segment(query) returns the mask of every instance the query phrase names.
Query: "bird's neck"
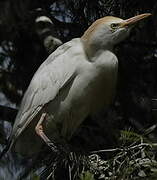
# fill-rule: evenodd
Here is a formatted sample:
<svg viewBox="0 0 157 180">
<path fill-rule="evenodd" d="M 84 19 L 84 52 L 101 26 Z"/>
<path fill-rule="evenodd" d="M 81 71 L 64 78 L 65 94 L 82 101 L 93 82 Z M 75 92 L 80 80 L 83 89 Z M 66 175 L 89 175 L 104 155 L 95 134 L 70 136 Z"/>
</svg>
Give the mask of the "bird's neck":
<svg viewBox="0 0 157 180">
<path fill-rule="evenodd" d="M 95 58 L 100 52 L 101 51 L 109 51 L 113 52 L 113 46 L 109 44 L 108 44 L 101 46 L 102 45 L 97 45 L 90 43 L 90 42 L 83 39 L 80 40 L 82 41 L 84 48 L 85 52 L 90 62 L 91 61 L 96 61 L 96 58 Z"/>
</svg>

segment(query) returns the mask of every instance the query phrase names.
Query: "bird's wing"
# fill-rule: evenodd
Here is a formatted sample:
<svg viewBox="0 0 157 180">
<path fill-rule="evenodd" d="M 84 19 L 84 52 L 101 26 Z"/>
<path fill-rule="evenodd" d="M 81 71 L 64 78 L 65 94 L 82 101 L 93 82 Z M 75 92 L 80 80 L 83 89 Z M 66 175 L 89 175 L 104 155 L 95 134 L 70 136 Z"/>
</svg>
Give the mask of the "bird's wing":
<svg viewBox="0 0 157 180">
<path fill-rule="evenodd" d="M 15 120 L 15 121 L 12 133 L 12 139 L 16 139 L 27 126 L 36 115 L 40 112 L 44 105 L 53 100 L 61 89 L 74 78 L 76 77 L 76 71 L 78 64 L 78 59 L 82 58 L 86 58 L 82 45 L 82 44 L 79 38 L 77 38 L 64 44 L 58 48 L 55 52 L 50 55 L 47 59 L 39 68 L 35 74 L 23 98 L 20 109 Z"/>
</svg>

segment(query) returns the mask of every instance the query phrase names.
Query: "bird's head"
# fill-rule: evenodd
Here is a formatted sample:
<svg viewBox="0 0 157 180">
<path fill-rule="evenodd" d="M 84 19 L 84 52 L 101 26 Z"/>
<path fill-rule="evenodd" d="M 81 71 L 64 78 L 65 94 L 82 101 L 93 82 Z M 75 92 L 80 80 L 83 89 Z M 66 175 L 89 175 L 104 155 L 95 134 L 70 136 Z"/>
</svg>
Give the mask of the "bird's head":
<svg viewBox="0 0 157 180">
<path fill-rule="evenodd" d="M 90 56 L 94 55 L 95 53 L 96 52 L 101 49 L 112 49 L 115 44 L 117 44 L 126 38 L 129 34 L 132 27 L 138 22 L 147 17 L 151 15 L 150 13 L 146 13 L 144 14 L 138 15 L 128 19 L 124 20 L 116 17 L 108 16 L 105 17 L 97 20 L 86 30 L 84 34 L 81 38 L 83 42 L 85 47 L 86 53 Z"/>
</svg>

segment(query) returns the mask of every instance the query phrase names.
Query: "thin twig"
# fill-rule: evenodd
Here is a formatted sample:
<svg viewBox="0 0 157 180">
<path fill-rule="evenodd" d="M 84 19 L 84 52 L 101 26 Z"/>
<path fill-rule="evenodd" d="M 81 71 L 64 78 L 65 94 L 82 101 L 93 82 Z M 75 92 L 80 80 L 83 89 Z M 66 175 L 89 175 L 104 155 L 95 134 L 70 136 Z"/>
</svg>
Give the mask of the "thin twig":
<svg viewBox="0 0 157 180">
<path fill-rule="evenodd" d="M 127 149 L 125 148 L 120 148 L 110 149 L 106 149 L 95 151 L 91 151 L 90 154 L 96 153 L 109 152 L 122 151 L 127 151 L 135 149 L 143 146 L 147 146 L 152 147 L 152 145 L 150 144 L 144 143 L 142 143 L 128 148 Z"/>
<path fill-rule="evenodd" d="M 111 152 L 120 151 L 124 150 L 120 148 L 116 148 L 114 149 L 107 149 L 95 151 L 91 151 L 90 154 L 96 153 L 107 152 Z"/>
</svg>

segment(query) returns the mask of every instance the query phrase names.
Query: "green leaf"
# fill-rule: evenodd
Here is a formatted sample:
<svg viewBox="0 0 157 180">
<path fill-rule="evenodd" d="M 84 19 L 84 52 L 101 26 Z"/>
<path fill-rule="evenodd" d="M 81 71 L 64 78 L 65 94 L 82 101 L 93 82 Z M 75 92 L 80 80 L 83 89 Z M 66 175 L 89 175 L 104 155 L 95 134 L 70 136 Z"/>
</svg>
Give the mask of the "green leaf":
<svg viewBox="0 0 157 180">
<path fill-rule="evenodd" d="M 40 177 L 38 175 L 34 174 L 32 176 L 32 180 L 40 180 Z"/>
<path fill-rule="evenodd" d="M 88 171 L 84 172 L 80 175 L 80 180 L 95 180 L 94 177 L 94 175 Z"/>
</svg>

